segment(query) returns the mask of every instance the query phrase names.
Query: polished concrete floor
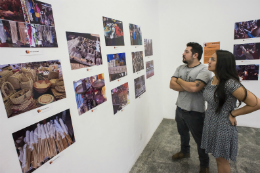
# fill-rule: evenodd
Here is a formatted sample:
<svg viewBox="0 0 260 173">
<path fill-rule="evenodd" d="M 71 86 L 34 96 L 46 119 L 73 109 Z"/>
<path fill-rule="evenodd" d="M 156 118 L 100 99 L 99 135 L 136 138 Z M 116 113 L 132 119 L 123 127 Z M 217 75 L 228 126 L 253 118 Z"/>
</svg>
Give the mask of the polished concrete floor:
<svg viewBox="0 0 260 173">
<path fill-rule="evenodd" d="M 177 129 L 175 120 L 163 119 L 163 120 L 157 129 L 149 142 L 142 153 L 139 157 L 129 173 L 195 173 L 199 173 L 199 161 L 195 141 L 191 136 L 190 146 L 191 144 L 191 157 L 180 160 L 175 162 L 171 160 L 171 156 L 175 153 L 180 151 L 180 138 Z M 260 129 L 255 128 L 243 127 L 238 127 L 239 137 L 238 139 L 239 143 L 238 156 L 236 162 L 230 162 L 231 166 L 231 173 L 260 173 Z M 214 158 L 210 153 L 210 173 L 217 173 L 217 166 Z"/>
</svg>

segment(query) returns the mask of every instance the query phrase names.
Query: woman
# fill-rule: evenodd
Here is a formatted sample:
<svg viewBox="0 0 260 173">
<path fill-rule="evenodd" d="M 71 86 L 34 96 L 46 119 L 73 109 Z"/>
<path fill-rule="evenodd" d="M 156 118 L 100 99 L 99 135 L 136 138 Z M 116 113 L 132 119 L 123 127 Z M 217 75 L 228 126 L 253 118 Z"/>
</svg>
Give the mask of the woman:
<svg viewBox="0 0 260 173">
<path fill-rule="evenodd" d="M 236 70 L 236 66 L 235 59 L 232 53 L 222 50 L 217 50 L 215 54 L 209 59 L 208 65 L 208 70 L 213 72 L 215 75 L 208 83 L 205 88 L 203 95 L 208 104 L 205 116 L 202 139 L 201 148 L 205 149 L 206 153 L 212 153 L 216 160 L 219 173 L 229 173 L 230 171 L 229 158 L 233 161 L 237 160 L 236 159 L 238 146 L 238 134 L 236 126 L 237 124 L 236 117 L 241 115 L 250 113 L 259 109 L 260 109 L 260 100 L 249 91 L 245 89 L 241 83 L 239 82 L 239 78 Z M 236 107 L 237 99 L 241 105 L 241 100 L 246 104 L 244 107 L 234 110 Z"/>
</svg>

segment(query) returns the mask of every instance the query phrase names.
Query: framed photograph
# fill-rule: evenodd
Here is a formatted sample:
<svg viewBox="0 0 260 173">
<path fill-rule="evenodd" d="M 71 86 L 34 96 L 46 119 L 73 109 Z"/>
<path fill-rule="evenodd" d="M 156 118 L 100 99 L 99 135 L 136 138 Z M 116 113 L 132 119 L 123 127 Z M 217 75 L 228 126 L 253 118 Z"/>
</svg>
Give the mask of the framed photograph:
<svg viewBox="0 0 260 173">
<path fill-rule="evenodd" d="M 247 44 L 238 44 L 234 45 L 233 53 L 235 57 L 236 60 L 259 60 L 260 58 L 260 43 L 249 43 Z"/>
<path fill-rule="evenodd" d="M 114 19 L 106 17 L 103 17 L 103 22 L 104 34 L 105 38 L 106 46 L 124 46 L 124 36 L 123 25 L 122 21 L 121 21 Z"/>
<path fill-rule="evenodd" d="M 135 89 L 135 98 L 137 98 L 143 94 L 145 92 L 146 92 L 145 82 L 145 78 L 143 74 L 142 76 L 138 77 L 139 78 L 134 79 Z"/>
<path fill-rule="evenodd" d="M 74 81 L 74 88 L 77 106 L 78 111 L 79 115 L 81 115 L 97 106 L 102 104 L 107 101 L 107 98 L 105 92 L 106 91 L 105 86 L 104 74 L 103 73 L 97 75 L 78 80 L 79 81 Z"/>
<path fill-rule="evenodd" d="M 142 45 L 142 34 L 140 26 L 132 24 L 129 24 L 129 28 L 130 36 L 131 45 Z"/>
<path fill-rule="evenodd" d="M 254 20 L 239 22 L 235 23 L 234 30 L 234 39 L 242 39 L 253 38 L 260 37 L 260 19 L 256 20 Z"/>
<path fill-rule="evenodd" d="M 153 55 L 152 40 L 153 39 L 144 39 L 145 54 L 145 56 L 152 56 Z"/>
<path fill-rule="evenodd" d="M 154 64 L 152 59 L 151 61 L 147 61 L 146 64 L 146 77 L 147 79 L 153 76 L 154 76 Z"/>
<path fill-rule="evenodd" d="M 118 53 L 116 54 L 109 54 L 107 55 L 108 67 L 110 81 L 113 81 L 121 78 L 127 75 L 127 69 L 126 62 L 125 53 Z"/>
<path fill-rule="evenodd" d="M 121 110 L 130 103 L 129 90 L 129 88 L 128 83 L 124 83 L 126 84 L 123 84 L 111 90 L 112 100 L 113 107 L 114 113 L 115 114 Z"/>
<path fill-rule="evenodd" d="M 144 69 L 143 55 L 143 51 L 140 51 L 136 52 L 132 52 L 132 59 L 133 69 L 133 73 L 139 72 L 140 71 Z"/>
<path fill-rule="evenodd" d="M 258 80 L 259 72 L 259 64 L 253 64 L 249 65 L 238 65 L 237 64 L 236 69 L 238 73 L 238 75 L 240 79 L 240 81 L 247 80 Z"/>
</svg>

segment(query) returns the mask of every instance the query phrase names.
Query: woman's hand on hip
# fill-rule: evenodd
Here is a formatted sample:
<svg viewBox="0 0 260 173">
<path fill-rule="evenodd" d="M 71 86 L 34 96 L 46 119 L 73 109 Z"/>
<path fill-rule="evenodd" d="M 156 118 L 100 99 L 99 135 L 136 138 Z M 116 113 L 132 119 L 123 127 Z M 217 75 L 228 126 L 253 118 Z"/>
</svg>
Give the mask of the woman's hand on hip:
<svg viewBox="0 0 260 173">
<path fill-rule="evenodd" d="M 237 122 L 235 117 L 232 117 L 230 113 L 229 114 L 229 119 L 232 125 L 233 126 L 237 126 Z"/>
</svg>

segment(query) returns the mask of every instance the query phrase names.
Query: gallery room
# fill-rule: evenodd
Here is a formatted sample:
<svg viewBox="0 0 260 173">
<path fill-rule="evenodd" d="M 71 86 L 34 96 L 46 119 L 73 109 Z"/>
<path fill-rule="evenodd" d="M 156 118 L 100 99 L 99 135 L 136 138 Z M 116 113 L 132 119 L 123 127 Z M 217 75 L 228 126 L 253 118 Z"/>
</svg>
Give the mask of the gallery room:
<svg viewBox="0 0 260 173">
<path fill-rule="evenodd" d="M 244 173 L 260 173 L 260 92 L 259 88 L 260 40 L 260 17 L 259 10 L 260 2 L 256 0 L 243 1 L 239 0 L 222 1 L 212 0 L 185 1 L 173 0 L 98 0 L 94 1 L 84 0 L 65 1 L 51 0 L 0 0 L 0 124 L 1 128 L 0 173 L 54 173 L 58 172 L 73 173 L 173 173 L 235 172 Z"/>
</svg>

